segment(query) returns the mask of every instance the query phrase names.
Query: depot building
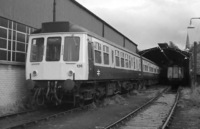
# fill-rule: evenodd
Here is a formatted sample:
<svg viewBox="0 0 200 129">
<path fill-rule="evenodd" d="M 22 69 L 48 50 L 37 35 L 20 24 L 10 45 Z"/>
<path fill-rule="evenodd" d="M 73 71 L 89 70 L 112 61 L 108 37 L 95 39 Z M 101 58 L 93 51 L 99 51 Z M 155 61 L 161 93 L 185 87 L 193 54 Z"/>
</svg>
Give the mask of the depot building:
<svg viewBox="0 0 200 129">
<path fill-rule="evenodd" d="M 113 42 L 134 52 L 137 50 L 137 45 L 127 37 L 111 26 L 87 9 L 74 0 L 1 0 L 0 3 L 0 83 L 0 115 L 11 112 L 17 111 L 25 105 L 22 104 L 27 102 L 27 97 L 30 93 L 29 89 L 25 86 L 25 67 L 26 55 L 29 37 L 29 35 L 37 29 L 41 28 L 41 24 L 44 22 L 52 22 L 54 16 L 57 21 L 69 21 L 85 28 Z"/>
</svg>

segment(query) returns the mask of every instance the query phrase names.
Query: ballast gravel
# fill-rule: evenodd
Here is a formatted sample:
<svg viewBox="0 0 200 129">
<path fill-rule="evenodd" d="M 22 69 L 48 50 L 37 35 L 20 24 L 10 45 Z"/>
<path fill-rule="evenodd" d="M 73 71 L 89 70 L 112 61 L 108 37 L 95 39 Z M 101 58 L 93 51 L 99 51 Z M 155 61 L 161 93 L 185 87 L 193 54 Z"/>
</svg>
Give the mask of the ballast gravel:
<svg viewBox="0 0 200 129">
<path fill-rule="evenodd" d="M 119 129 L 131 129 L 135 128 L 140 129 L 155 129 L 160 127 L 167 116 L 175 101 L 176 95 L 174 94 L 165 94 L 162 96 L 157 100 L 152 105 L 142 112 L 140 113 L 128 122 L 127 121 L 126 125 Z"/>
</svg>

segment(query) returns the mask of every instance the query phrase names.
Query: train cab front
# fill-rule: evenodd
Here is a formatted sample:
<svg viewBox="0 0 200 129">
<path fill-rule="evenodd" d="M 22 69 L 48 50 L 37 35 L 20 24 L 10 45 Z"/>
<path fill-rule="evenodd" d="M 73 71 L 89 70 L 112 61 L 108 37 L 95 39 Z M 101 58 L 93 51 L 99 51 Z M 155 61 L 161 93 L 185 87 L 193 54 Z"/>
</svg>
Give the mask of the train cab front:
<svg viewBox="0 0 200 129">
<path fill-rule="evenodd" d="M 84 36 L 80 34 L 37 34 L 30 37 L 29 42 L 29 46 L 27 54 L 26 69 L 26 74 L 27 84 L 34 93 L 33 95 L 35 100 L 38 104 L 44 104 L 45 100 L 57 103 L 61 103 L 63 96 L 65 92 L 70 92 L 74 88 L 76 80 L 84 80 L 86 77 L 86 72 L 85 63 L 83 59 L 85 55 L 83 50 L 83 46 L 81 42 Z M 83 74 L 78 74 L 81 72 Z"/>
</svg>

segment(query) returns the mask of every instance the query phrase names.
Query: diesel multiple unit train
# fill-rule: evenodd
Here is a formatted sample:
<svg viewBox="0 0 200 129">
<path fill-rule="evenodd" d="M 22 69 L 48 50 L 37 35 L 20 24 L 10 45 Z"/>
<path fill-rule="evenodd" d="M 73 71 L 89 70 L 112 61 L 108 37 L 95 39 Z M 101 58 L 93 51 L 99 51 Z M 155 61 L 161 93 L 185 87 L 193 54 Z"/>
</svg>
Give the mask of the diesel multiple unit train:
<svg viewBox="0 0 200 129">
<path fill-rule="evenodd" d="M 58 104 L 66 103 L 81 104 L 88 100 L 94 100 L 118 93 L 127 92 L 140 85 L 154 84 L 158 82 L 159 67 L 153 62 L 112 42 L 89 31 L 79 26 L 66 22 L 53 22 L 49 23 L 43 23 L 42 28 L 29 36 L 29 44 L 27 53 L 26 68 L 26 76 L 27 84 L 32 91 L 34 100 L 39 104 L 51 103 Z"/>
</svg>

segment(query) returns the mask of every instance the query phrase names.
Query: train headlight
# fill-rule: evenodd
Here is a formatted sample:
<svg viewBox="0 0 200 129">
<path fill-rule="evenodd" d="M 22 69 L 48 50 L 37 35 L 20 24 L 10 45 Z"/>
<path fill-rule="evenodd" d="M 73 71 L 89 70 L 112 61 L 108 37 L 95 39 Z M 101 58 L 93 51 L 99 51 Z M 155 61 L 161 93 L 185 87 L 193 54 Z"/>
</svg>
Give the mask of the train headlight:
<svg viewBox="0 0 200 129">
<path fill-rule="evenodd" d="M 34 70 L 32 73 L 33 76 L 37 76 L 38 75 L 38 71 Z"/>
<path fill-rule="evenodd" d="M 68 73 L 68 76 L 73 76 L 73 71 L 70 70 Z"/>
</svg>

